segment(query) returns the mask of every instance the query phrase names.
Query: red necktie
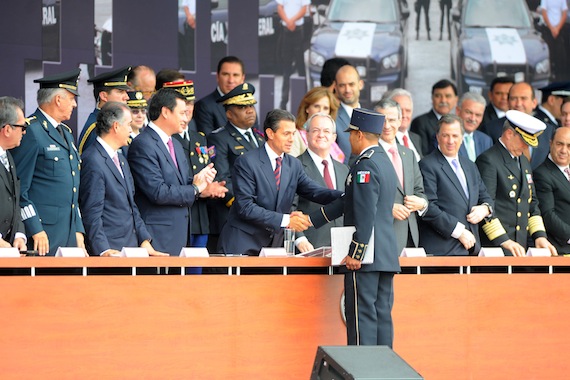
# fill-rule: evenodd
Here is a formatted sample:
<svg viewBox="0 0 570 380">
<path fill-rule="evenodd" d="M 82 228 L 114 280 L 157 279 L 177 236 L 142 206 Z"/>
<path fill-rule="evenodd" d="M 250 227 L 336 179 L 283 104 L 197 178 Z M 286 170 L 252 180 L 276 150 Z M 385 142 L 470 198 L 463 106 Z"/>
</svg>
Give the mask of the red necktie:
<svg viewBox="0 0 570 380">
<path fill-rule="evenodd" d="M 330 173 L 328 169 L 328 164 L 329 164 L 327 160 L 323 160 L 322 163 L 324 166 L 323 172 L 323 176 L 326 186 L 330 189 L 334 189 L 334 186 L 331 178 Z"/>
<path fill-rule="evenodd" d="M 169 138 L 168 142 L 167 143 L 169 150 L 170 155 L 177 169 L 178 169 L 178 166 L 174 149 L 172 138 Z"/>
<path fill-rule="evenodd" d="M 277 190 L 281 189 L 280 188 L 280 184 L 281 170 L 282 157 L 277 157 L 276 160 L 276 167 L 274 171 L 274 173 L 276 184 Z"/>
<path fill-rule="evenodd" d="M 403 142 L 405 147 L 409 148 L 409 144 L 408 137 L 405 135 L 403 135 Z"/>
</svg>

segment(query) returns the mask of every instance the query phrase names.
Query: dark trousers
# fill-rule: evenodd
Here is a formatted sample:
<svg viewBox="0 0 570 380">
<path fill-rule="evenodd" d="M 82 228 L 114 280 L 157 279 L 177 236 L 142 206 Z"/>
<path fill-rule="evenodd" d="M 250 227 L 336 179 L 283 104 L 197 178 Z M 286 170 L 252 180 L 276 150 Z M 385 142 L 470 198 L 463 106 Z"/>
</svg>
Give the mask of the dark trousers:
<svg viewBox="0 0 570 380">
<path fill-rule="evenodd" d="M 296 70 L 299 76 L 304 76 L 305 69 L 303 53 L 303 26 L 298 26 L 294 31 L 290 31 L 285 27 L 283 25 L 280 40 L 279 53 L 283 67 L 283 78 L 280 108 L 285 109 L 289 98 L 290 78 L 293 73 Z"/>
<path fill-rule="evenodd" d="M 446 15 L 447 17 L 447 30 L 449 38 L 450 36 L 450 10 L 452 5 L 452 1 L 450 0 L 441 0 L 439 1 L 441 13 L 440 24 L 440 38 L 443 33 L 444 25 L 444 19 Z"/>
<path fill-rule="evenodd" d="M 354 271 L 345 274 L 344 284 L 345 288 L 345 311 L 347 331 L 348 345 L 386 345 L 392 348 L 393 340 L 393 326 L 391 313 L 394 300 L 393 287 L 393 273 L 379 272 L 369 272 Z"/>
<path fill-rule="evenodd" d="M 566 43 L 565 38 L 567 26 L 565 25 L 561 30 L 557 38 L 554 38 L 548 27 L 544 27 L 542 34 L 545 41 L 549 47 L 551 68 L 551 81 L 557 80 L 555 81 L 567 80 L 566 55 L 565 47 Z"/>
<path fill-rule="evenodd" d="M 416 9 L 416 31 L 418 31 L 419 33 L 420 18 L 422 7 L 424 11 L 424 13 L 426 26 L 426 30 L 429 32 L 430 31 L 429 12 L 430 0 L 416 0 L 415 11 Z"/>
</svg>

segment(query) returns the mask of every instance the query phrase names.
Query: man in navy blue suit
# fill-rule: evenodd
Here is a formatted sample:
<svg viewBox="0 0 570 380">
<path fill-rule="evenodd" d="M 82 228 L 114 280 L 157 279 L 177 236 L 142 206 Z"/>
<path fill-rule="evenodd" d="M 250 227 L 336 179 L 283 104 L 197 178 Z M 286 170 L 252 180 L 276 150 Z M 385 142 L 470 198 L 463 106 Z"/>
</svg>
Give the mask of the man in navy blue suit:
<svg viewBox="0 0 570 380">
<path fill-rule="evenodd" d="M 307 176 L 300 161 L 288 154 L 291 149 L 296 131 L 294 116 L 288 111 L 277 109 L 268 113 L 264 123 L 266 144 L 237 158 L 234 165 L 232 177 L 235 200 L 230 210 L 228 219 L 221 232 L 218 247 L 219 252 L 258 255 L 262 247 L 283 246 L 283 228 L 287 227 L 300 231 L 306 230 L 310 224 L 307 216 L 299 212 L 291 212 L 294 197 L 296 193 L 309 200 L 323 204 L 328 203 L 340 197 L 342 192 L 321 186 Z"/>
<path fill-rule="evenodd" d="M 129 107 L 119 102 L 108 102 L 101 109 L 97 116 L 95 131 L 97 136 L 93 144 L 87 148 L 82 156 L 82 174 L 79 192 L 79 198 L 80 206 L 83 211 L 83 221 L 87 236 L 86 243 L 90 255 L 111 256 L 118 256 L 122 247 L 133 247 L 140 246 L 146 248 L 150 255 L 164 256 L 166 254 L 155 251 L 151 244 L 152 237 L 145 226 L 134 200 L 134 183 L 129 166 L 119 149 L 126 144 L 130 136 L 131 130 L 132 115 Z"/>
<path fill-rule="evenodd" d="M 153 245 L 158 250 L 176 256 L 187 243 L 190 219 L 189 209 L 198 197 L 215 196 L 223 196 L 228 189 L 213 181 L 216 172 L 211 163 L 192 178 L 189 177 L 189 164 L 180 142 L 171 138 L 173 134 L 183 132 L 189 122 L 186 110 L 186 98 L 176 90 L 163 88 L 157 91 L 150 100 L 148 114 L 150 123 L 132 143 L 129 148 L 128 159 L 135 182 L 135 200 L 145 223 L 153 239 Z"/>
<path fill-rule="evenodd" d="M 471 92 L 467 92 L 461 97 L 455 112 L 463 121 L 464 129 L 463 140 L 458 155 L 469 158 L 473 163 L 479 155 L 488 149 L 493 145 L 492 139 L 484 133 L 478 130 L 483 118 L 486 102 L 484 98 L 479 94 Z"/>
<path fill-rule="evenodd" d="M 420 244 L 429 254 L 453 256 L 477 255 L 481 247 L 481 241 L 479 237 L 479 223 L 486 219 L 483 229 L 491 242 L 495 245 L 501 245 L 516 256 L 524 255 L 524 248 L 519 244 L 509 239 L 499 220 L 493 218 L 493 200 L 488 193 L 475 164 L 467 158 L 458 155 L 463 133 L 462 119 L 455 115 L 447 114 L 439 120 L 436 134 L 439 147 L 420 161 L 420 167 L 423 176 L 425 193 L 429 201 L 429 206 L 422 219 L 420 239 Z"/>
</svg>

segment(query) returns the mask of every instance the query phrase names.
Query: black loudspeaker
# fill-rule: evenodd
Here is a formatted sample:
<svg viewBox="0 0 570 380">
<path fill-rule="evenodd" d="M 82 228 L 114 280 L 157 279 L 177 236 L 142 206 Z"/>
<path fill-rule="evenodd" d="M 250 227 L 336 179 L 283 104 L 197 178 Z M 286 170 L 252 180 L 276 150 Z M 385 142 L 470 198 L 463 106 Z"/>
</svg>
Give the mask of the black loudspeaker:
<svg viewBox="0 0 570 380">
<path fill-rule="evenodd" d="M 397 380 L 412 380 L 423 379 L 423 377 L 418 373 L 397 354 L 387 346 L 319 346 L 316 355 L 311 376 L 311 380 L 354 380 L 362 379 L 371 380 L 380 380 L 384 379 Z"/>
</svg>

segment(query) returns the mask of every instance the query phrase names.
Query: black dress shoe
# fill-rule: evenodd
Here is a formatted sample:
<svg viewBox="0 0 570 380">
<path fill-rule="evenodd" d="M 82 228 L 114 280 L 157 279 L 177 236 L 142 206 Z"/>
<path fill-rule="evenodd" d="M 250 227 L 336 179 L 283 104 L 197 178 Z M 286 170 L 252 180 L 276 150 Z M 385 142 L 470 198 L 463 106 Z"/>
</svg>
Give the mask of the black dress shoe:
<svg viewBox="0 0 570 380">
<path fill-rule="evenodd" d="M 428 30 L 427 35 L 427 39 L 430 40 L 431 40 L 430 34 Z"/>
</svg>

